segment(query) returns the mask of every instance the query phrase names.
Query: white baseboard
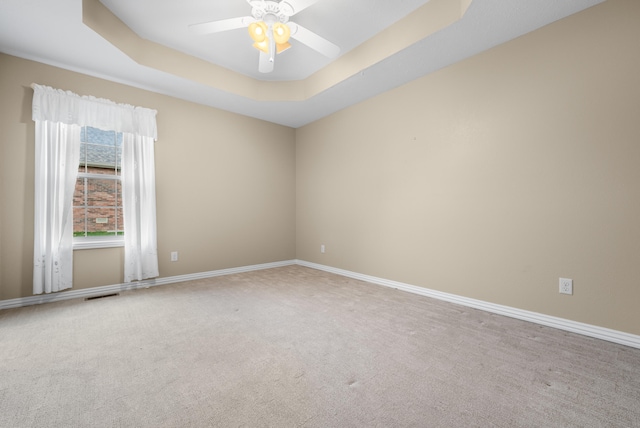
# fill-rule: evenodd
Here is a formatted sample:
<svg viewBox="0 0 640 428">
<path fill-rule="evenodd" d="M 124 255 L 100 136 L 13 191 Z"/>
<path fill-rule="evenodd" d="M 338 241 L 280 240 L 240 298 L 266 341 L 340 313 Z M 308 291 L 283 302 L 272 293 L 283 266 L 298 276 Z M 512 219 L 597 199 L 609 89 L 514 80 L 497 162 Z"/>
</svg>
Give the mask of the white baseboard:
<svg viewBox="0 0 640 428">
<path fill-rule="evenodd" d="M 217 270 L 148 280 L 53 293 L 6 300 L 0 300 L 0 310 L 72 299 L 98 296 L 112 293 L 213 277 L 293 265 L 299 265 L 348 277 L 445 301 L 543 325 L 636 348 L 640 349 L 640 336 L 556 317 L 442 292 L 408 284 L 300 260 L 284 261 Z"/>
<path fill-rule="evenodd" d="M 362 274 L 309 262 L 297 259 L 296 264 L 344 276 L 425 296 L 482 310 L 563 330 L 640 349 L 640 336 L 556 317 L 492 303 L 429 289 L 399 282 Z"/>
<path fill-rule="evenodd" d="M 181 275 L 126 283 L 95 287 L 85 289 L 71 290 L 55 293 L 45 294 L 13 299 L 0 300 L 0 310 L 72 299 L 99 296 L 107 294 L 144 288 L 206 278 L 246 272 L 285 266 L 297 264 L 295 260 L 284 261 L 246 266 L 198 273 Z"/>
</svg>

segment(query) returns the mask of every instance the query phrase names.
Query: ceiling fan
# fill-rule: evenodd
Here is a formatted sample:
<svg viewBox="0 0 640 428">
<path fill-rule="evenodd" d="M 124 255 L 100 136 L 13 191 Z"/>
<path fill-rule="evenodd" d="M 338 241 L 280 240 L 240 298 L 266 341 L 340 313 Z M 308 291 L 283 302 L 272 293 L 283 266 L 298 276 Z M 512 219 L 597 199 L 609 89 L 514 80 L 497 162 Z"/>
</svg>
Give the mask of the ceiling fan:
<svg viewBox="0 0 640 428">
<path fill-rule="evenodd" d="M 339 47 L 311 31 L 289 20 L 294 15 L 320 0 L 283 0 L 279 1 L 261 0 L 247 0 L 248 4 L 252 7 L 251 16 L 247 16 L 189 25 L 189 28 L 199 34 L 206 35 L 245 27 L 249 28 L 249 33 L 254 42 L 253 46 L 260 51 L 258 70 L 262 73 L 273 72 L 275 55 L 282 52 L 290 47 L 288 41 L 290 37 L 300 42 L 330 58 L 336 58 L 340 51 Z"/>
</svg>

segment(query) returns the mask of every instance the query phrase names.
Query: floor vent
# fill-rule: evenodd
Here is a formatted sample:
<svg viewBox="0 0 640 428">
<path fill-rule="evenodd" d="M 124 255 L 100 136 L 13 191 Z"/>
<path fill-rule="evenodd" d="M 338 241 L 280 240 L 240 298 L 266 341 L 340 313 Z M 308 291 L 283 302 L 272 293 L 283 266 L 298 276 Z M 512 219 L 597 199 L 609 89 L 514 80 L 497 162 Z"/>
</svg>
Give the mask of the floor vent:
<svg viewBox="0 0 640 428">
<path fill-rule="evenodd" d="M 105 298 L 108 297 L 119 296 L 119 293 L 111 293 L 113 294 L 108 294 L 96 296 L 88 297 L 83 300 L 87 301 L 92 300 Z"/>
</svg>

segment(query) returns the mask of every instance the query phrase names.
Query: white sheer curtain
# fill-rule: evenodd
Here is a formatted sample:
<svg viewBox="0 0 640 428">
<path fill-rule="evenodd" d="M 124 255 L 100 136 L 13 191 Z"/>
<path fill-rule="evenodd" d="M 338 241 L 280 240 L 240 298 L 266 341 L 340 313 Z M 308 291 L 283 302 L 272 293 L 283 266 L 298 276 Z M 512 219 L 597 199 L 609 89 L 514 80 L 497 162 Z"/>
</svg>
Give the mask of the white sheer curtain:
<svg viewBox="0 0 640 428">
<path fill-rule="evenodd" d="M 122 185 L 123 201 L 125 252 L 124 281 L 129 282 L 158 276 L 158 264 L 156 234 L 154 143 L 152 138 L 129 134 L 124 134 L 123 143 L 122 168 Z"/>
<path fill-rule="evenodd" d="M 33 290 L 34 294 L 51 293 L 72 287 L 72 275 L 73 217 L 72 206 L 80 153 L 80 126 L 57 122 L 37 121 L 35 131 L 35 192 L 34 209 L 35 213 L 34 230 L 34 249 Z"/>
<path fill-rule="evenodd" d="M 150 278 L 158 275 L 156 239 L 156 228 L 153 141 L 157 140 L 156 111 L 149 109 L 127 105 L 89 96 L 80 96 L 71 92 L 33 84 L 34 94 L 32 109 L 32 118 L 36 124 L 35 208 L 34 223 L 34 294 L 63 290 L 72 286 L 73 232 L 72 202 L 79 161 L 80 131 L 82 126 L 89 126 L 123 133 L 124 144 L 122 185 L 123 189 L 123 209 L 125 213 L 125 281 Z M 126 173 L 123 167 L 128 164 Z"/>
</svg>

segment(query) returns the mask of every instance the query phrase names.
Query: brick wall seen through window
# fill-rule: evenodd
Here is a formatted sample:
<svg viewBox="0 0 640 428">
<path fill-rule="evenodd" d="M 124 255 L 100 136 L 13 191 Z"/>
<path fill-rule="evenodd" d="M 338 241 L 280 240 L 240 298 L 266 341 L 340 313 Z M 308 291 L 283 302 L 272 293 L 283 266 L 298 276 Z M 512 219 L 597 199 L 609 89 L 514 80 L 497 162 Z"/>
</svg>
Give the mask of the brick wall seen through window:
<svg viewBox="0 0 640 428">
<path fill-rule="evenodd" d="M 122 209 L 120 172 L 122 141 L 122 134 L 111 131 L 105 131 L 85 126 L 82 131 L 79 172 L 74 195 L 73 209 L 74 221 L 74 237 L 103 236 L 118 236 L 123 234 L 124 224 Z"/>
</svg>

